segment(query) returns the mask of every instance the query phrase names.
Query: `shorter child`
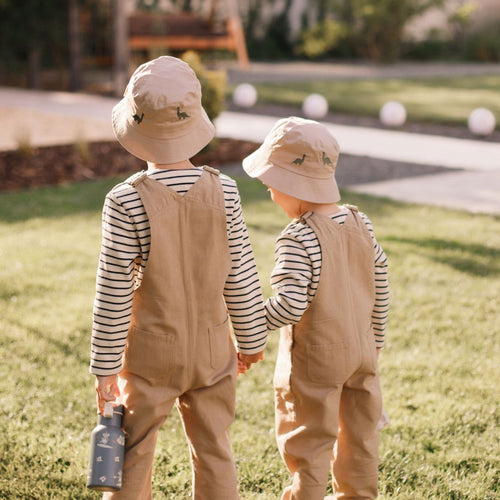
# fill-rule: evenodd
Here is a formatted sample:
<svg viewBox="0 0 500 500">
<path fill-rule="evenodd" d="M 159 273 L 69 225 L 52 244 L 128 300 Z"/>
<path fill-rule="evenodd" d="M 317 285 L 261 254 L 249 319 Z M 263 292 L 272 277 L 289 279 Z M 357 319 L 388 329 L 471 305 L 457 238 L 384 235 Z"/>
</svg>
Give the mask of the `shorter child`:
<svg viewBox="0 0 500 500">
<path fill-rule="evenodd" d="M 293 477 L 293 484 L 284 490 L 282 499 L 323 500 L 328 482 L 330 463 L 333 455 L 333 485 L 337 498 L 373 499 L 377 496 L 378 440 L 377 425 L 381 416 L 382 406 L 377 363 L 378 350 L 383 347 L 388 305 L 387 258 L 375 238 L 370 220 L 354 206 L 339 206 L 340 195 L 334 176 L 340 148 L 326 127 L 314 121 L 291 117 L 277 122 L 259 149 L 243 160 L 243 167 L 250 176 L 259 178 L 269 189 L 272 198 L 293 220 L 277 239 L 274 268 L 271 279 L 274 295 L 265 304 L 268 329 L 281 328 L 279 352 L 274 380 L 277 442 L 280 452 Z"/>
</svg>

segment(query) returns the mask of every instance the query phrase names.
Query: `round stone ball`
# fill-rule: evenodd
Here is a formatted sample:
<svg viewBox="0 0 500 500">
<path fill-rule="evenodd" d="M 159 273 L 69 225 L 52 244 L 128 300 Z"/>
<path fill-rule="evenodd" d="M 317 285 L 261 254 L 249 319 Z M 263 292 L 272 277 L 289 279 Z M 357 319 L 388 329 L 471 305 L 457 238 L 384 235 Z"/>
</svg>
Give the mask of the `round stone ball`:
<svg viewBox="0 0 500 500">
<path fill-rule="evenodd" d="M 329 106 L 327 100 L 322 95 L 318 94 L 309 94 L 305 99 L 303 103 L 302 110 L 305 117 L 311 119 L 317 120 L 323 118 L 327 114 Z"/>
<path fill-rule="evenodd" d="M 496 120 L 494 115 L 489 109 L 483 108 L 475 108 L 470 114 L 468 118 L 468 127 L 470 132 L 475 135 L 480 136 L 486 136 L 490 135 L 494 131 L 496 124 Z"/>
<path fill-rule="evenodd" d="M 393 128 L 402 126 L 406 121 L 407 114 L 404 106 L 400 103 L 396 101 L 389 101 L 384 104 L 381 108 L 379 114 L 379 118 L 381 122 L 384 126 Z"/>
<path fill-rule="evenodd" d="M 257 91 L 254 86 L 248 83 L 242 83 L 236 87 L 233 93 L 233 103 L 239 107 L 245 108 L 249 108 L 255 105 L 257 101 L 258 96 Z"/>
</svg>

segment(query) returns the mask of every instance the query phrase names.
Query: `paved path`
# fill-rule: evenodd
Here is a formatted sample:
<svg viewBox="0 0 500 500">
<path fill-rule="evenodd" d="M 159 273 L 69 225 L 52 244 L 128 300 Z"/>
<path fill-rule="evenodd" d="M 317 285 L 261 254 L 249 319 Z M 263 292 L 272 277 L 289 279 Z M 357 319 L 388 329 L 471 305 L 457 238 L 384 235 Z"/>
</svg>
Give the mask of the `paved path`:
<svg viewBox="0 0 500 500">
<path fill-rule="evenodd" d="M 352 190 L 405 201 L 428 203 L 475 212 L 500 214 L 500 143 L 461 139 L 334 124 L 327 124 L 337 139 L 344 153 L 356 156 L 374 158 L 390 161 L 464 169 L 463 171 L 347 186 Z M 100 140 L 109 140 L 113 138 L 110 122 L 111 109 L 118 99 L 90 95 L 59 92 L 35 92 L 18 89 L 0 88 L 0 150 L 15 149 L 26 139 L 33 146 Z M 278 118 L 247 113 L 223 112 L 216 120 L 217 135 L 221 137 L 230 137 L 261 142 Z"/>
<path fill-rule="evenodd" d="M 403 132 L 354 126 L 339 125 L 327 123 L 328 128 L 338 141 L 343 153 L 358 156 L 365 156 L 383 159 L 454 168 L 461 168 L 475 170 L 493 170 L 500 169 L 500 143 L 496 143 Z M 278 118 L 245 113 L 229 112 L 224 112 L 215 120 L 219 136 L 253 141 L 261 143 Z"/>
</svg>

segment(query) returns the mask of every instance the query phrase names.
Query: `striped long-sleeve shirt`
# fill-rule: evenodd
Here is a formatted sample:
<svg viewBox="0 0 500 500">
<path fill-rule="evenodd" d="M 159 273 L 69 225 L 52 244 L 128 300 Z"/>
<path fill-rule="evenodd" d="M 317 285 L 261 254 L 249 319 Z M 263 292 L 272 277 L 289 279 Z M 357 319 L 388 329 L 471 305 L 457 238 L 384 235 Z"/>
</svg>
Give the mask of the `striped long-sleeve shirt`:
<svg viewBox="0 0 500 500">
<path fill-rule="evenodd" d="M 299 321 L 313 299 L 317 289 L 320 277 L 322 262 L 321 249 L 317 238 L 313 230 L 306 224 L 298 219 L 293 221 L 288 225 L 277 239 L 275 251 L 275 265 L 272 273 L 271 280 L 274 296 L 268 299 L 265 304 L 267 324 L 270 330 L 276 329 L 289 324 L 294 324 Z M 389 304 L 389 294 L 387 257 L 375 238 L 371 222 L 365 214 L 359 212 L 360 217 L 366 225 L 372 238 L 374 247 L 375 277 L 376 294 L 372 317 L 372 324 L 375 334 L 377 347 L 382 348 L 384 343 Z M 331 219 L 342 225 L 347 217 L 347 208 L 343 207 L 341 211 L 331 216 Z"/>
<path fill-rule="evenodd" d="M 106 197 L 103 210 L 102 225 L 102 242 L 98 270 L 94 305 L 90 372 L 99 375 L 109 375 L 119 373 L 121 369 L 121 358 L 125 347 L 130 320 L 134 289 L 140 286 L 143 273 L 147 265 L 150 247 L 150 227 L 148 218 L 140 197 L 133 186 L 125 182 L 114 187 Z M 226 225 L 232 263 L 232 267 L 224 287 L 224 296 L 239 349 L 242 353 L 251 354 L 261 351 L 265 347 L 267 336 L 262 294 L 254 258 L 242 212 L 239 194 L 235 181 L 224 175 L 220 175 L 226 210 Z M 186 170 L 154 170 L 147 172 L 151 177 L 183 195 L 201 177 L 202 169 L 193 168 Z"/>
</svg>

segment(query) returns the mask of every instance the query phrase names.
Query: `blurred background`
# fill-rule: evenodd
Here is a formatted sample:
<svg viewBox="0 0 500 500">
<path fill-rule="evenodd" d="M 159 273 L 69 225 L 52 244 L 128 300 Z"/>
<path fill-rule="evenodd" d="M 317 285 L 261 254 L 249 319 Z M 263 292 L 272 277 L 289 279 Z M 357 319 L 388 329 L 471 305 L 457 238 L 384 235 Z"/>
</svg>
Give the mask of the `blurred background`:
<svg viewBox="0 0 500 500">
<path fill-rule="evenodd" d="M 207 64 L 232 64 L 242 69 L 248 68 L 248 61 L 363 61 L 382 63 L 401 61 L 466 61 L 496 63 L 500 62 L 500 2 L 494 0 L 169 0 L 0 0 L 0 84 L 41 89 L 74 90 L 120 94 L 128 75 L 139 63 L 165 53 L 177 54 L 189 49 L 199 50 Z"/>
</svg>

